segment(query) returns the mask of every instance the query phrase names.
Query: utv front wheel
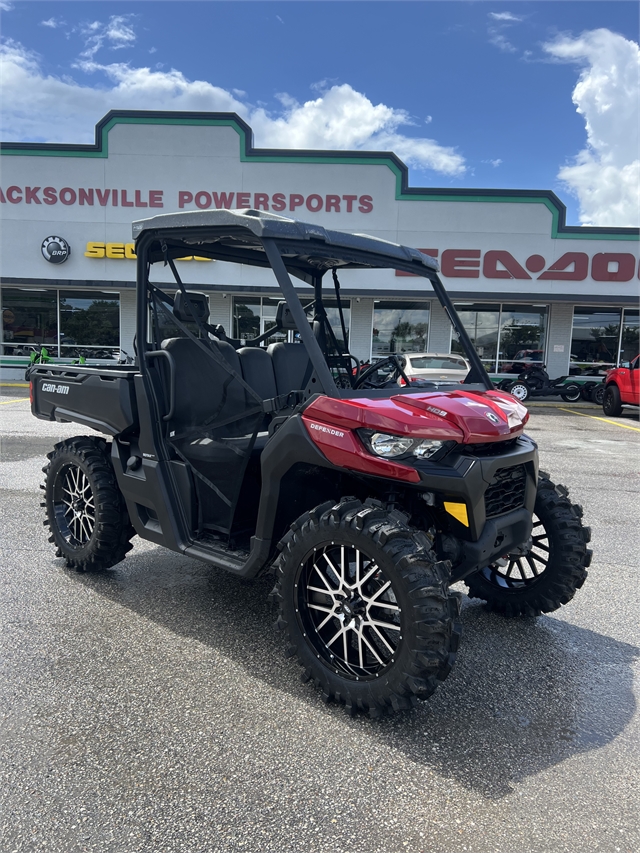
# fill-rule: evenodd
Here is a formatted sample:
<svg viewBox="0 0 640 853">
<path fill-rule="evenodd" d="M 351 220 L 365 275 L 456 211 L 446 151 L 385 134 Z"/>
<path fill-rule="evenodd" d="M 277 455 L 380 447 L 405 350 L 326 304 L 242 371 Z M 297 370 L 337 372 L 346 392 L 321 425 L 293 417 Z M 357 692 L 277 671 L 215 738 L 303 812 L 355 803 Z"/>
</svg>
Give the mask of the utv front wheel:
<svg viewBox="0 0 640 853">
<path fill-rule="evenodd" d="M 344 498 L 337 505 L 325 504 L 299 518 L 281 542 L 282 550 L 276 566 L 277 582 L 274 592 L 279 608 L 278 626 L 288 635 L 290 654 L 295 654 L 304 669 L 304 680 L 313 680 L 326 699 L 345 704 L 351 713 L 361 710 L 375 717 L 389 710 L 409 709 L 419 699 L 426 699 L 449 674 L 460 638 L 458 594 L 449 592 L 449 564 L 435 561 L 427 536 L 408 526 L 406 515 L 388 511 L 378 501 Z"/>
<path fill-rule="evenodd" d="M 124 502 L 116 482 L 112 465 L 106 451 L 106 441 L 91 437 L 77 437 L 60 442 L 48 456 L 50 461 L 44 469 L 46 521 L 51 530 L 50 541 L 58 547 L 57 555 L 65 558 L 68 567 L 81 571 L 96 571 L 108 568 L 120 562 L 132 547 L 130 540 L 135 532 L 130 523 Z"/>
<path fill-rule="evenodd" d="M 556 486 L 547 478 L 540 476 L 533 517 L 533 528 L 530 546 L 508 555 L 503 560 L 487 566 L 466 580 L 470 597 L 485 600 L 489 609 L 510 616 L 534 616 L 554 611 L 571 600 L 586 578 L 592 552 L 586 546 L 590 539 L 590 528 L 581 526 L 582 508 L 568 500 L 566 487 Z"/>
</svg>

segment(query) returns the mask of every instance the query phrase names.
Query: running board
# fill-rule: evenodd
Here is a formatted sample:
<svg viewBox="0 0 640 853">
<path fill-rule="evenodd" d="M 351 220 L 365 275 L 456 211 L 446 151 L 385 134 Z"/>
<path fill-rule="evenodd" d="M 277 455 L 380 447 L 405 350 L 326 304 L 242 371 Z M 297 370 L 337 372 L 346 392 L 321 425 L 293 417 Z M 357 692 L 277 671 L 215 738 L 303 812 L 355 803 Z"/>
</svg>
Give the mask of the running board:
<svg viewBox="0 0 640 853">
<path fill-rule="evenodd" d="M 235 575 L 246 578 L 255 578 L 268 562 L 271 540 L 262 540 L 251 537 L 251 552 L 241 551 L 235 552 L 230 550 L 221 543 L 210 542 L 205 545 L 197 543 L 187 547 L 184 551 L 184 555 L 198 559 L 230 572 Z"/>
</svg>

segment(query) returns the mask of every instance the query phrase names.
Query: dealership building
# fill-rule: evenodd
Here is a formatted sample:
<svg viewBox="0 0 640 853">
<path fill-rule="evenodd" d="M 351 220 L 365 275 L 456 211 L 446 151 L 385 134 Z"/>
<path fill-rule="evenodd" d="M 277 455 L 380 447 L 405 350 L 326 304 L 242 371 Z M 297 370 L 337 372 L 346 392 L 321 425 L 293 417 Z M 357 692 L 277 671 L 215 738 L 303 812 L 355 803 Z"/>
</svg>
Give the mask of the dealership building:
<svg viewBox="0 0 640 853">
<path fill-rule="evenodd" d="M 54 360 L 113 358 L 120 349 L 132 354 L 135 325 L 135 255 L 130 222 L 163 213 L 212 208 L 252 208 L 417 247 L 439 259 L 443 281 L 489 373 L 509 373 L 518 359 L 544 360 L 553 378 L 579 365 L 597 367 L 624 361 L 638 353 L 638 229 L 566 226 L 564 206 L 551 191 L 411 188 L 406 167 L 393 153 L 254 149 L 250 128 L 235 114 L 113 111 L 97 125 L 94 145 L 2 143 L 0 297 L 3 323 L 0 350 L 3 378 L 22 378 L 30 352 L 43 346 Z M 448 321 L 426 279 L 387 270 L 357 271 L 346 273 L 341 288 L 350 351 L 361 360 L 382 357 L 391 352 L 449 352 L 458 349 Z M 177 263 L 185 285 L 208 296 L 212 323 L 221 323 L 232 337 L 249 338 L 270 328 L 279 294 L 270 271 L 195 258 Z M 171 292 L 176 288 L 169 270 L 154 269 L 152 279 Z M 334 302 L 331 318 L 340 329 Z M 299 282 L 302 296 L 312 292 Z"/>
</svg>

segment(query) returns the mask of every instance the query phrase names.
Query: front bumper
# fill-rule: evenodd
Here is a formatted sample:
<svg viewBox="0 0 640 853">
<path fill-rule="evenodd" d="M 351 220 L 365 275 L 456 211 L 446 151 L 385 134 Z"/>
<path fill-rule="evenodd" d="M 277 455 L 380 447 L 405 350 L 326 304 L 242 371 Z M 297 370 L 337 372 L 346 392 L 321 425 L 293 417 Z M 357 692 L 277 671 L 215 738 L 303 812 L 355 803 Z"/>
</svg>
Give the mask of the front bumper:
<svg viewBox="0 0 640 853">
<path fill-rule="evenodd" d="M 457 539 L 459 556 L 455 561 L 453 577 L 458 580 L 507 553 L 528 540 L 531 534 L 533 512 L 537 490 L 538 468 L 537 445 L 526 436 L 521 436 L 506 447 L 501 442 L 494 445 L 462 446 L 454 449 L 439 463 L 420 462 L 415 465 L 421 476 L 419 489 L 433 493 L 430 499 L 440 520 L 442 532 Z M 444 505 L 449 502 L 461 503 L 465 505 L 468 525 L 445 511 Z"/>
</svg>

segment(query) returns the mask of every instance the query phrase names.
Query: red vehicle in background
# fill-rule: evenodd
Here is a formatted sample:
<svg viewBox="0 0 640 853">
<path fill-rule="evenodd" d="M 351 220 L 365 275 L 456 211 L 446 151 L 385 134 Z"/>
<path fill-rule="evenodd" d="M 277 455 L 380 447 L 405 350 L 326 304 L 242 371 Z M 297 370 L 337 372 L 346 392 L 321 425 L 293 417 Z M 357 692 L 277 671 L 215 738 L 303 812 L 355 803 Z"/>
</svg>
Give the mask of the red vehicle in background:
<svg viewBox="0 0 640 853">
<path fill-rule="evenodd" d="M 623 406 L 627 405 L 640 406 L 640 356 L 636 356 L 627 366 L 622 366 L 608 371 L 606 375 L 603 408 L 605 414 L 611 416 L 621 415 Z"/>
</svg>

